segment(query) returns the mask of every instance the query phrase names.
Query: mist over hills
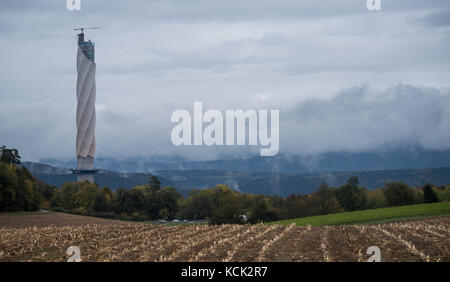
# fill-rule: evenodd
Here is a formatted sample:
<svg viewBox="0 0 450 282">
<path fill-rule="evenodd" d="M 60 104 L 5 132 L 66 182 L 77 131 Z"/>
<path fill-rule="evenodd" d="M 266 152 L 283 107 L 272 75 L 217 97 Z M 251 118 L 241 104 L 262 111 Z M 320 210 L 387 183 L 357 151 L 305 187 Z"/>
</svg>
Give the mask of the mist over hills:
<svg viewBox="0 0 450 282">
<path fill-rule="evenodd" d="M 291 156 L 281 155 L 274 157 L 254 157 L 242 160 L 187 161 L 180 158 L 171 158 L 146 160 L 145 158 L 131 158 L 124 160 L 115 160 L 107 158 L 96 159 L 96 167 L 102 169 L 94 180 L 101 186 L 108 186 L 113 189 L 120 187 L 130 188 L 136 185 L 148 183 L 149 177 L 153 174 L 159 177 L 163 186 L 173 186 L 184 195 L 188 194 L 190 190 L 196 188 L 200 189 L 213 187 L 217 184 L 226 184 L 233 189 L 247 193 L 262 194 L 274 194 L 285 196 L 293 193 L 298 194 L 305 194 L 313 192 L 323 180 L 330 185 L 337 186 L 344 184 L 350 176 L 358 176 L 361 185 L 369 189 L 382 187 L 387 181 L 401 181 L 412 186 L 420 186 L 428 182 L 438 185 L 445 185 L 450 184 L 450 151 L 428 151 L 424 150 L 412 151 L 401 151 L 379 153 L 329 153 L 318 156 Z M 75 167 L 75 163 L 51 160 L 47 160 L 51 165 L 41 163 L 27 162 L 22 163 L 37 177 L 50 184 L 58 186 L 67 181 L 75 181 L 76 177 L 71 174 L 70 167 Z"/>
<path fill-rule="evenodd" d="M 237 159 L 225 158 L 216 160 L 200 161 L 191 161 L 178 156 L 150 157 L 132 157 L 124 159 L 118 159 L 103 157 L 95 158 L 95 168 L 125 172 L 154 172 L 160 170 L 203 170 L 207 169 L 244 172 L 301 173 L 309 172 L 362 170 L 411 169 L 450 167 L 450 150 L 427 150 L 415 148 L 413 149 L 404 149 L 356 153 L 346 152 L 332 152 L 314 155 L 293 155 L 282 154 L 272 157 L 264 157 L 256 156 L 243 159 Z M 43 159 L 39 162 L 59 167 L 74 168 L 77 164 L 75 159 L 65 161 L 52 159 Z"/>
</svg>

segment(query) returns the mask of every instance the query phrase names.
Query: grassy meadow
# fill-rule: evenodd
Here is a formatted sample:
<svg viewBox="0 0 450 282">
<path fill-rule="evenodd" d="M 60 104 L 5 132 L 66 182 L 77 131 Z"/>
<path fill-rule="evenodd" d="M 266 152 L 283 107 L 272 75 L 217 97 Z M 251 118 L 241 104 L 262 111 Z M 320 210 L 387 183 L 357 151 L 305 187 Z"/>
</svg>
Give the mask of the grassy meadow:
<svg viewBox="0 0 450 282">
<path fill-rule="evenodd" d="M 381 223 L 411 219 L 450 215 L 450 202 L 437 202 L 439 203 L 421 204 L 404 206 L 384 208 L 357 211 L 315 216 L 300 218 L 277 221 L 268 223 L 269 224 L 275 224 L 288 225 L 292 223 L 303 226 L 310 225 L 314 226 L 333 225 L 360 224 Z"/>
</svg>

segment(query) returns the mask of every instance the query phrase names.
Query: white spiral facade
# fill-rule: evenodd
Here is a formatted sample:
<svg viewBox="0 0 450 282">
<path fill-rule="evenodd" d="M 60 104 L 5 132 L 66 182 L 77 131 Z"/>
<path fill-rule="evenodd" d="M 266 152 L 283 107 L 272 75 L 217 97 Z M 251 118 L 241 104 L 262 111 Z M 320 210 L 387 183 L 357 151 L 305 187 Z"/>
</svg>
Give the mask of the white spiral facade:
<svg viewBox="0 0 450 282">
<path fill-rule="evenodd" d="M 95 109 L 96 87 L 95 78 L 96 66 L 95 62 L 91 61 L 83 52 L 78 43 L 77 62 L 77 74 L 78 72 L 76 93 L 77 95 L 77 105 L 76 122 L 77 128 L 76 147 L 76 151 L 78 163 L 78 169 L 83 170 L 92 170 L 96 147 L 95 142 L 95 134 L 96 114 Z M 93 175 L 79 175 L 78 180 L 85 180 L 93 181 Z"/>
</svg>

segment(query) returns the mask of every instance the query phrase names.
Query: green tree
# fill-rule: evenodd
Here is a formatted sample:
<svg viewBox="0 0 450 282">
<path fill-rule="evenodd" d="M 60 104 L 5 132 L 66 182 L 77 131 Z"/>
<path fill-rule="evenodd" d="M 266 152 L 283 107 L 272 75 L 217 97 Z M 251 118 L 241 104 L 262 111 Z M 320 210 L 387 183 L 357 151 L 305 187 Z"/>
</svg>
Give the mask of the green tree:
<svg viewBox="0 0 450 282">
<path fill-rule="evenodd" d="M 281 209 L 280 208 L 281 217 L 285 219 L 304 217 L 311 215 L 312 215 L 313 212 L 308 203 L 309 202 L 308 198 L 301 195 L 296 195 L 292 194 L 287 197 L 287 198 L 285 203 Z"/>
<path fill-rule="evenodd" d="M 42 181 L 38 179 L 36 179 L 35 184 L 37 188 L 37 191 L 40 196 L 41 202 L 40 204 L 42 209 L 51 209 L 53 204 L 54 204 L 53 200 L 54 200 L 56 194 L 59 192 L 57 187 L 49 185 Z"/>
<path fill-rule="evenodd" d="M 239 195 L 242 209 L 245 214 L 249 214 L 250 212 L 254 207 L 257 201 L 257 198 L 261 196 L 262 195 L 256 195 L 244 193 L 239 194 Z"/>
<path fill-rule="evenodd" d="M 58 198 L 59 203 L 58 206 L 62 209 L 66 211 L 74 211 L 77 207 L 76 203 L 75 194 L 78 192 L 79 188 L 79 184 L 75 183 L 68 182 L 64 183 L 63 183 L 61 187 L 61 191 Z"/>
<path fill-rule="evenodd" d="M 88 215 L 94 213 L 94 205 L 98 194 L 100 194 L 100 190 L 96 184 L 87 181 L 83 182 L 76 182 L 77 187 L 77 191 L 74 195 L 75 205 L 75 212 Z"/>
<path fill-rule="evenodd" d="M 146 199 L 145 190 L 141 189 L 137 186 L 129 190 L 123 204 L 123 210 L 126 214 L 131 215 L 134 213 L 137 213 L 142 215 L 146 214 Z"/>
<path fill-rule="evenodd" d="M 326 182 L 322 182 L 316 191 L 312 195 L 312 201 L 314 212 L 314 214 L 322 215 L 335 213 L 342 212 L 343 210 L 336 196 L 334 189 L 330 189 Z"/>
<path fill-rule="evenodd" d="M 424 196 L 424 201 L 425 203 L 429 203 L 438 202 L 438 197 L 436 193 L 433 189 L 433 188 L 432 184 L 428 183 L 426 184 L 425 184 L 423 188 Z"/>
<path fill-rule="evenodd" d="M 34 181 L 32 176 L 30 172 L 24 167 L 18 167 L 14 166 L 17 177 L 17 184 L 15 188 L 15 195 L 16 193 L 15 202 L 15 211 L 30 211 L 34 210 L 34 201 L 39 199 L 33 199 L 34 191 L 33 193 L 33 188 L 36 189 L 34 186 Z"/>
<path fill-rule="evenodd" d="M 224 185 L 217 185 L 214 190 L 213 197 L 213 201 L 215 205 L 212 216 L 209 221 L 210 224 L 240 224 L 244 223 L 242 217 L 243 212 L 241 208 L 240 198 L 237 192 L 231 190 L 228 186 Z"/>
<path fill-rule="evenodd" d="M 383 189 L 383 193 L 386 199 L 389 206 L 397 206 L 415 204 L 415 195 L 413 189 L 404 183 L 400 182 L 388 182 Z"/>
<path fill-rule="evenodd" d="M 285 204 L 286 200 L 286 199 L 278 195 L 272 195 L 268 196 L 269 199 L 272 207 L 276 209 L 280 209 Z"/>
<path fill-rule="evenodd" d="M 38 189 L 38 185 L 37 181 L 26 168 L 20 165 L 20 157 L 16 149 L 7 149 L 4 145 L 0 149 L 0 211 L 33 211 L 39 209 L 41 202 L 41 196 Z"/>
<path fill-rule="evenodd" d="M 349 211 L 360 210 L 367 208 L 367 198 L 366 189 L 358 186 L 359 185 L 359 181 L 357 177 L 350 177 L 345 185 L 342 186 L 336 190 L 336 195 L 338 200 L 340 204 L 344 209 L 345 211 Z"/>
<path fill-rule="evenodd" d="M 248 220 L 248 222 L 254 224 L 254 223 L 265 222 L 273 221 L 277 219 L 276 214 L 270 204 L 270 200 L 263 197 L 257 197 L 256 202 L 253 208 L 250 213 Z"/>
<path fill-rule="evenodd" d="M 13 211 L 15 207 L 16 193 L 15 188 L 17 187 L 18 179 L 15 166 L 6 163 L 0 162 L 0 211 Z"/>
<path fill-rule="evenodd" d="M 174 219 L 176 214 L 178 213 L 178 201 L 182 196 L 172 187 L 165 187 L 159 191 L 158 192 L 160 201 L 161 201 L 160 205 L 160 209 L 158 212 L 159 216 L 169 220 Z M 163 212 L 160 211 L 163 210 Z"/>
<path fill-rule="evenodd" d="M 445 186 L 447 187 L 442 187 L 442 189 L 437 191 L 438 199 L 441 201 L 450 201 L 450 186 Z"/>
<path fill-rule="evenodd" d="M 126 200 L 128 196 L 128 190 L 122 187 L 119 187 L 116 191 L 116 195 L 114 199 L 114 203 L 113 204 L 115 213 L 118 214 L 126 213 L 125 208 L 124 210 Z"/>
<path fill-rule="evenodd" d="M 105 212 L 109 211 L 110 207 L 108 203 L 108 200 L 105 194 L 103 193 L 98 193 L 95 198 L 93 208 L 94 212 Z"/>
<path fill-rule="evenodd" d="M 9 164 L 16 165 L 20 165 L 20 157 L 17 149 L 9 149 L 4 146 L 3 146 L 1 147 L 0 148 L 0 162 L 3 162 Z"/>
<path fill-rule="evenodd" d="M 387 201 L 385 197 L 382 189 L 375 189 L 367 192 L 367 199 L 368 201 L 367 208 L 372 209 L 386 207 L 388 206 Z"/>
<path fill-rule="evenodd" d="M 156 176 L 153 175 L 150 177 L 149 186 L 152 188 L 157 191 L 158 190 L 160 190 L 160 184 L 161 184 L 159 180 Z"/>
<path fill-rule="evenodd" d="M 199 192 L 198 190 L 191 191 L 190 195 L 187 199 L 179 200 L 180 206 L 180 217 L 184 219 L 192 219 L 196 220 L 201 219 L 207 219 L 211 218 L 214 208 L 214 204 L 209 193 L 208 189 Z"/>
</svg>

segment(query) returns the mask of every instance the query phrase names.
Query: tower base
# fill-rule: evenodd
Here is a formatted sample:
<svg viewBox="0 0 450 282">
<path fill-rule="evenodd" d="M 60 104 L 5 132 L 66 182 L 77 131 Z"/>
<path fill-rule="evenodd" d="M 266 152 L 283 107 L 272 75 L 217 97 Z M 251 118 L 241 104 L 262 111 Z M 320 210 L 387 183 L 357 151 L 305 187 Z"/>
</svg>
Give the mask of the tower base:
<svg viewBox="0 0 450 282">
<path fill-rule="evenodd" d="M 81 156 L 77 156 L 77 169 L 80 170 L 93 170 L 94 166 L 94 158 L 89 156 L 85 157 Z"/>
<path fill-rule="evenodd" d="M 94 169 L 94 158 L 88 156 L 88 157 L 77 156 L 77 169 L 72 170 L 72 173 L 77 175 L 77 180 L 78 182 L 82 182 L 86 181 L 94 183 L 94 176 L 99 170 Z"/>
<path fill-rule="evenodd" d="M 94 174 L 78 174 L 77 177 L 77 182 L 82 182 L 87 181 L 93 183 L 94 183 Z"/>
</svg>

